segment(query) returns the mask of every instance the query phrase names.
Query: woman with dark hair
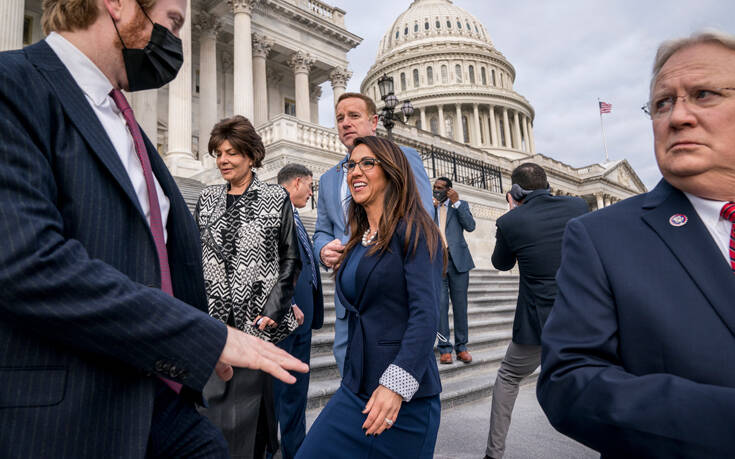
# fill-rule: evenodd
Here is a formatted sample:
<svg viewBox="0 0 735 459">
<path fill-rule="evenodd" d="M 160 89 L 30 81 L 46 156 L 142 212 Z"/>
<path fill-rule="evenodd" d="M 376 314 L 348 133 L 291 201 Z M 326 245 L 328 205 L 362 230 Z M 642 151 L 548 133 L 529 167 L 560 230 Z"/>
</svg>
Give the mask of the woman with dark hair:
<svg viewBox="0 0 735 459">
<path fill-rule="evenodd" d="M 445 257 L 437 227 L 422 206 L 410 166 L 401 150 L 391 141 L 371 136 L 356 139 L 354 148 L 346 165 L 348 183 L 352 197 L 348 215 L 351 236 L 345 247 L 336 276 L 336 293 L 348 311 L 348 347 L 342 384 L 315 421 L 296 458 L 392 457 L 401 458 L 432 458 L 440 417 L 439 395 L 441 386 L 433 349 L 438 323 L 439 296 Z"/>
<path fill-rule="evenodd" d="M 209 153 L 215 157 L 217 166 L 226 184 L 209 186 L 202 191 L 196 207 L 195 216 L 201 235 L 204 275 L 210 315 L 245 332 L 274 343 L 280 341 L 295 329 L 298 324 L 291 307 L 295 281 L 300 271 L 300 258 L 292 208 L 287 192 L 281 186 L 266 184 L 258 179 L 252 168 L 260 167 L 266 151 L 251 122 L 241 116 L 235 116 L 215 124 L 208 145 Z M 261 371 L 235 368 L 232 379 L 226 383 L 213 376 L 203 391 L 210 405 L 203 411 L 223 432 L 233 457 L 263 457 L 266 449 L 274 453 L 278 447 L 271 378 Z"/>
</svg>

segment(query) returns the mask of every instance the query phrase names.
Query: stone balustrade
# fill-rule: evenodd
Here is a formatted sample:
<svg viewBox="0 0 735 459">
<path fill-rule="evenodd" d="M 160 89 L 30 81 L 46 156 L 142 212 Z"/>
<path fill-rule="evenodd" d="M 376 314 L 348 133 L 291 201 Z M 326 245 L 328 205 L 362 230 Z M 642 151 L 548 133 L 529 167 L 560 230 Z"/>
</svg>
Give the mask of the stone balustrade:
<svg viewBox="0 0 735 459">
<path fill-rule="evenodd" d="M 262 139 L 265 146 L 267 147 L 280 141 L 292 142 L 307 147 L 312 147 L 327 152 L 336 153 L 342 155 L 346 153 L 346 150 L 339 139 L 336 129 L 332 128 L 328 128 L 312 123 L 300 120 L 288 115 L 278 115 L 258 128 L 258 132 Z"/>
</svg>

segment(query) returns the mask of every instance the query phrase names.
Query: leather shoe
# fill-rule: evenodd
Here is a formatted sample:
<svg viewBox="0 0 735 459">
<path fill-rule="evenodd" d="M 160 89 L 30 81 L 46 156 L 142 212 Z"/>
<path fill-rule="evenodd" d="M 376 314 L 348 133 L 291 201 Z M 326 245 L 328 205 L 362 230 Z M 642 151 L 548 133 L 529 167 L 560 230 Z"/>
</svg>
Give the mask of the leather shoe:
<svg viewBox="0 0 735 459">
<path fill-rule="evenodd" d="M 471 363 L 472 361 L 472 357 L 468 351 L 466 350 L 465 350 L 458 353 L 457 354 L 457 359 L 461 361 L 466 364 Z"/>
<path fill-rule="evenodd" d="M 453 362 L 451 353 L 444 353 L 440 354 L 440 364 L 450 364 Z"/>
</svg>

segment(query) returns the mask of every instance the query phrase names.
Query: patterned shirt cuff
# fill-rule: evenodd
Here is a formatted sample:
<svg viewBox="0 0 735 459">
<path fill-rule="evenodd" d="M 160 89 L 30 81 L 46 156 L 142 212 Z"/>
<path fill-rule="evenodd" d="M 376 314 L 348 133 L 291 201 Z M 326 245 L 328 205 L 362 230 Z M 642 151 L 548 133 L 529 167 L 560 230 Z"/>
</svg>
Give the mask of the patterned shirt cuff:
<svg viewBox="0 0 735 459">
<path fill-rule="evenodd" d="M 398 394 L 403 398 L 405 402 L 409 402 L 413 396 L 419 389 L 419 383 L 410 373 L 398 366 L 391 364 L 385 371 L 379 379 L 379 383 L 385 387 Z"/>
<path fill-rule="evenodd" d="M 462 202 L 463 201 L 459 200 L 458 201 L 452 204 L 452 206 L 456 209 L 457 209 L 461 206 Z"/>
</svg>

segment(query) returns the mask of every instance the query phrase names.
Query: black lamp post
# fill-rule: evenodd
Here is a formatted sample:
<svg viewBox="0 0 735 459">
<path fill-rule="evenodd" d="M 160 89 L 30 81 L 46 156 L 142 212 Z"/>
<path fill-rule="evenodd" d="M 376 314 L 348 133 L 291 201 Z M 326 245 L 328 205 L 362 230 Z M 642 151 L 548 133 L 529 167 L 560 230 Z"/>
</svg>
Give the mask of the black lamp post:
<svg viewBox="0 0 735 459">
<path fill-rule="evenodd" d="M 393 78 L 384 74 L 383 76 L 378 79 L 378 85 L 382 100 L 384 101 L 384 106 L 380 115 L 380 119 L 387 131 L 389 139 L 392 139 L 392 130 L 395 125 L 395 120 L 406 123 L 409 117 L 413 115 L 414 109 L 409 100 L 403 101 L 400 111 L 403 115 L 403 120 L 396 115 L 395 110 L 400 102 L 394 93 L 394 85 Z"/>
</svg>

